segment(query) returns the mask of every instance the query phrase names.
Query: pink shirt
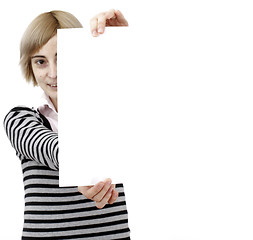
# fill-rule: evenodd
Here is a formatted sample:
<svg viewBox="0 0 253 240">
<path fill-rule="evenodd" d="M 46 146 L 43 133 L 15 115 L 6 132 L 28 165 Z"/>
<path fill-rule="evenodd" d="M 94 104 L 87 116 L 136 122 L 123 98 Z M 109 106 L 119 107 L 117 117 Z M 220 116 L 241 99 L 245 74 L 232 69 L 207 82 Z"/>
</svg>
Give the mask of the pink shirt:
<svg viewBox="0 0 253 240">
<path fill-rule="evenodd" d="M 50 124 L 54 132 L 58 132 L 58 113 L 57 113 L 55 108 L 49 97 L 44 93 L 43 94 L 41 98 L 41 102 L 39 107 L 38 108 L 39 112 L 46 117 Z"/>
</svg>

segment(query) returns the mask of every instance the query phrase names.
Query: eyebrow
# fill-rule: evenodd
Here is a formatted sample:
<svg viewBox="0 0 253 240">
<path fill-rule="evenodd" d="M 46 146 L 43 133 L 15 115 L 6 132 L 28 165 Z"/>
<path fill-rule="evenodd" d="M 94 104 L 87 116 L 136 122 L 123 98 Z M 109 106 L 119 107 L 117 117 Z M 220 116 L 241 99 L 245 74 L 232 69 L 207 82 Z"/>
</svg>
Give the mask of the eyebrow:
<svg viewBox="0 0 253 240">
<path fill-rule="evenodd" d="M 45 58 L 45 56 L 41 55 L 36 55 L 34 56 L 30 57 L 32 58 Z"/>
<path fill-rule="evenodd" d="M 35 58 L 47 58 L 45 56 L 41 55 L 36 55 L 31 57 L 32 59 Z M 54 55 L 57 56 L 57 53 Z"/>
</svg>

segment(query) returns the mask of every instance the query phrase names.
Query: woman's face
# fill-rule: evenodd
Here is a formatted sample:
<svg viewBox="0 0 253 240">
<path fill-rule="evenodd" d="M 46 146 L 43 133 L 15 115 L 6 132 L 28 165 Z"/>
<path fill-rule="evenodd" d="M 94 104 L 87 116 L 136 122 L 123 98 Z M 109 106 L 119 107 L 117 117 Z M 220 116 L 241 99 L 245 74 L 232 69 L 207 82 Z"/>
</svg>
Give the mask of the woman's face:
<svg viewBox="0 0 253 240">
<path fill-rule="evenodd" d="M 36 80 L 38 84 L 43 90 L 50 98 L 54 105 L 57 111 L 57 35 L 56 35 L 50 39 L 39 51 L 34 54 L 33 55 L 31 59 L 32 69 Z"/>
</svg>

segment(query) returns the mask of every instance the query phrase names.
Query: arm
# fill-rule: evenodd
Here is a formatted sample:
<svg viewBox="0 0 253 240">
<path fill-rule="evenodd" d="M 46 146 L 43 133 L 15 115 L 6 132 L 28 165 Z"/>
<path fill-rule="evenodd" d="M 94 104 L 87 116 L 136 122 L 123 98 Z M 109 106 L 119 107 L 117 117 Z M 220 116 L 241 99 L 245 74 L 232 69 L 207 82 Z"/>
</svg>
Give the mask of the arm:
<svg viewBox="0 0 253 240">
<path fill-rule="evenodd" d="M 7 135 L 19 158 L 25 158 L 33 160 L 46 166 L 53 170 L 59 170 L 58 157 L 58 134 L 50 130 L 44 126 L 42 120 L 39 116 L 37 112 L 29 108 L 22 107 L 18 107 L 12 109 L 6 116 L 4 120 L 4 127 Z M 115 189 L 115 185 L 111 184 L 111 180 L 109 178 L 103 182 L 100 182 L 93 186 L 78 187 L 79 192 L 88 198 L 96 202 L 96 206 L 99 208 L 103 208 L 107 203 L 112 204 L 118 198 L 118 193 Z"/>
<path fill-rule="evenodd" d="M 12 109 L 6 116 L 4 120 L 4 127 L 7 135 L 19 158 L 25 158 L 33 160 L 46 166 L 53 170 L 59 170 L 58 157 L 58 134 L 50 130 L 44 126 L 42 120 L 39 116 L 37 112 L 29 108 L 22 107 L 18 107 Z"/>
</svg>

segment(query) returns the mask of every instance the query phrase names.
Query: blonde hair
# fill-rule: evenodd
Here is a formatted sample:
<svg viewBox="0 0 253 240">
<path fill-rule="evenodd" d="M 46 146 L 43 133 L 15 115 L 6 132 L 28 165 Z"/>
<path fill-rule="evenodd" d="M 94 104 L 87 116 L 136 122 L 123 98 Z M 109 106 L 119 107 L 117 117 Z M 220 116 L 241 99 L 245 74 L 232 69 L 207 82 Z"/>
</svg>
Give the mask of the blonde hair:
<svg viewBox="0 0 253 240">
<path fill-rule="evenodd" d="M 52 11 L 46 12 L 41 14 L 34 19 L 27 28 L 21 40 L 20 49 L 20 62 L 21 70 L 25 78 L 28 82 L 32 81 L 35 87 L 37 83 L 33 73 L 31 63 L 31 59 L 32 55 L 36 52 L 49 41 L 52 37 L 56 35 L 57 29 L 68 28 L 82 28 L 81 24 L 76 17 L 71 14 L 67 12 L 61 11 Z"/>
</svg>

